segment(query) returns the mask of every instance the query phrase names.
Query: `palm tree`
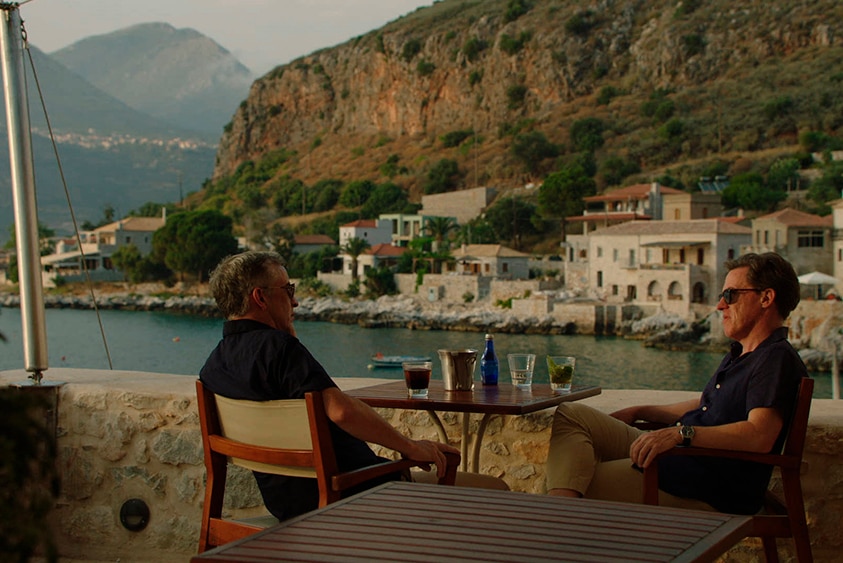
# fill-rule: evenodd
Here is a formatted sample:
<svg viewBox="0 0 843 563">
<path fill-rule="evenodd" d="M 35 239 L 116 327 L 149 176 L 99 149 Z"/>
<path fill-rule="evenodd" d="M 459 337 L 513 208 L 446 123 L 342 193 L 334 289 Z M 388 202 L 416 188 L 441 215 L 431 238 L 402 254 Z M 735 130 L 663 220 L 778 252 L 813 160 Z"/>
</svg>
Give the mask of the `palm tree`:
<svg viewBox="0 0 843 563">
<path fill-rule="evenodd" d="M 437 252 L 441 244 L 448 236 L 450 232 L 458 230 L 458 225 L 452 217 L 431 217 L 427 219 L 424 229 L 427 233 L 434 238 L 433 252 Z"/>
<path fill-rule="evenodd" d="M 350 239 L 342 246 L 340 250 L 351 257 L 352 279 L 357 282 L 358 276 L 358 257 L 366 250 L 371 247 L 370 246 L 369 242 L 364 239 L 354 237 Z"/>
</svg>

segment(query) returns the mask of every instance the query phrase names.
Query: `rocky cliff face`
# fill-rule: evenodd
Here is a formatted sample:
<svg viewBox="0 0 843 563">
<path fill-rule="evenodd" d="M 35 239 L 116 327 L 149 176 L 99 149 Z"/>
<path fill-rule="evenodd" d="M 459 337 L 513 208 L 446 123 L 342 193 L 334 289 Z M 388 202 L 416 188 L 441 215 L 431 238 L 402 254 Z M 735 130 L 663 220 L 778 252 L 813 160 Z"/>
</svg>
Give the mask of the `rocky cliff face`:
<svg viewBox="0 0 843 563">
<path fill-rule="evenodd" d="M 487 174 L 498 176 L 513 172 L 492 151 L 502 124 L 530 120 L 556 142 L 567 142 L 567 130 L 574 120 L 593 114 L 611 122 L 608 146 L 622 147 L 624 137 L 638 127 L 638 106 L 658 87 L 677 95 L 679 111 L 691 118 L 713 120 L 717 96 L 735 96 L 734 106 L 745 114 L 744 104 L 760 113 L 763 100 L 780 92 L 784 64 L 832 56 L 824 68 L 841 70 L 839 29 L 843 23 L 843 4 L 832 0 L 795 3 L 789 0 L 742 3 L 724 1 L 604 0 L 595 2 L 543 1 L 518 18 L 507 18 L 507 1 L 443 0 L 399 19 L 378 30 L 280 67 L 253 83 L 248 99 L 239 107 L 221 140 L 214 178 L 230 174 L 245 160 L 258 160 L 267 152 L 282 147 L 313 155 L 310 168 L 338 176 L 360 164 L 342 156 L 353 146 L 377 147 L 377 138 L 395 141 L 391 153 L 410 143 L 418 153 L 433 146 L 438 135 L 461 129 L 473 129 L 484 135 L 482 161 Z M 596 104 L 593 95 L 608 85 L 619 97 L 610 104 Z M 722 140 L 720 148 L 742 150 L 738 131 Z M 752 138 L 756 146 L 771 142 L 765 132 Z M 332 154 L 331 160 L 319 160 L 319 151 Z"/>
</svg>

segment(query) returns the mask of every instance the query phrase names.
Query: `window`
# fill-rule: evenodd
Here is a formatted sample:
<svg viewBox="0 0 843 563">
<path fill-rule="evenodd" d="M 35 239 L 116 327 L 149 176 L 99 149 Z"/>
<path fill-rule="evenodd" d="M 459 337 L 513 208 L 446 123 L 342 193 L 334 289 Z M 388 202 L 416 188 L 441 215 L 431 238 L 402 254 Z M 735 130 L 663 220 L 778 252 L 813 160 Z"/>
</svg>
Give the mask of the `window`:
<svg viewBox="0 0 843 563">
<path fill-rule="evenodd" d="M 619 294 L 619 289 L 617 285 L 612 285 L 611 293 L 615 296 Z"/>
<path fill-rule="evenodd" d="M 735 259 L 735 251 L 733 248 L 729 248 L 727 252 L 727 258 L 728 260 L 732 260 Z"/>
<path fill-rule="evenodd" d="M 760 245 L 761 243 L 761 231 L 759 230 L 757 231 L 756 232 L 756 245 Z"/>
<path fill-rule="evenodd" d="M 769 244 L 769 231 L 764 231 L 764 243 L 765 245 Z"/>
<path fill-rule="evenodd" d="M 503 262 L 502 265 L 502 272 L 504 273 L 508 273 L 509 271 L 509 267 L 508 269 L 509 264 L 507 262 Z"/>
<path fill-rule="evenodd" d="M 680 257 L 679 262 L 683 264 L 686 263 L 685 249 L 684 248 L 679 250 Z"/>
<path fill-rule="evenodd" d="M 797 236 L 797 246 L 800 248 L 820 248 L 824 247 L 824 238 L 822 230 L 799 230 Z"/>
<path fill-rule="evenodd" d="M 598 288 L 602 288 L 603 286 L 603 272 L 598 270 L 597 275 L 597 284 L 596 284 Z"/>
<path fill-rule="evenodd" d="M 131 244 L 132 242 L 132 237 L 130 236 L 126 236 L 125 239 L 125 243 L 127 244 Z"/>
<path fill-rule="evenodd" d="M 674 209 L 674 220 L 678 220 L 677 221 L 681 219 L 681 213 L 680 209 Z"/>
<path fill-rule="evenodd" d="M 704 249 L 702 248 L 698 248 L 697 251 L 697 264 L 699 265 L 703 265 L 704 263 Z"/>
<path fill-rule="evenodd" d="M 597 257 L 600 258 L 603 256 L 603 252 L 602 247 L 600 247 L 598 246 L 596 250 L 597 252 Z"/>
<path fill-rule="evenodd" d="M 488 273 L 491 271 L 490 265 L 489 263 L 485 263 L 484 266 L 484 270 L 487 274 Z"/>
<path fill-rule="evenodd" d="M 635 250 L 630 248 L 629 253 L 629 266 L 635 266 L 636 262 Z"/>
<path fill-rule="evenodd" d="M 618 249 L 613 249 L 613 262 L 617 262 L 619 257 L 619 253 Z"/>
<path fill-rule="evenodd" d="M 708 217 L 708 213 L 709 211 L 707 207 L 702 209 L 702 217 L 703 219 L 707 219 Z"/>
</svg>

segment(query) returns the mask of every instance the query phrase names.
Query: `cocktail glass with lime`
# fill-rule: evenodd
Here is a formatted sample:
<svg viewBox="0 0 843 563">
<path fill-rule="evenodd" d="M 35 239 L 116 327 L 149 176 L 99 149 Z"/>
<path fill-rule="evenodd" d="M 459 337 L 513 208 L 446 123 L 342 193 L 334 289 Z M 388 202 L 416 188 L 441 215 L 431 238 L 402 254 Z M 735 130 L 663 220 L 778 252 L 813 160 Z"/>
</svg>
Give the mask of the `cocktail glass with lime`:
<svg viewBox="0 0 843 563">
<path fill-rule="evenodd" d="M 554 392 L 563 393 L 568 393 L 571 389 L 572 381 L 576 358 L 571 356 L 549 356 L 547 358 L 547 363 L 551 388 Z"/>
</svg>

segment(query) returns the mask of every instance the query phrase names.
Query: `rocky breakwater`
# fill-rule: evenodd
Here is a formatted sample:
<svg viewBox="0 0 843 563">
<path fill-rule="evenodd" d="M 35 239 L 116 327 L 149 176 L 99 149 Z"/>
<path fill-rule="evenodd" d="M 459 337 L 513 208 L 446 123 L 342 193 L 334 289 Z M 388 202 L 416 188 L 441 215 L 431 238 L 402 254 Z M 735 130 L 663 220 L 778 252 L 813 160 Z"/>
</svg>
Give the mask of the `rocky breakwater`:
<svg viewBox="0 0 843 563">
<path fill-rule="evenodd" d="M 349 301 L 333 298 L 303 298 L 296 310 L 296 318 L 302 320 L 335 322 L 360 325 L 369 328 L 402 328 L 422 330 L 440 330 L 529 334 L 562 334 L 571 332 L 571 323 L 562 322 L 550 316 L 541 317 L 516 315 L 510 310 L 483 303 L 460 304 L 422 301 L 408 296 L 384 296 L 374 300 Z"/>
<path fill-rule="evenodd" d="M 128 293 L 116 293 L 96 297 L 96 307 L 103 310 L 158 311 L 164 311 L 205 316 L 217 316 L 219 313 L 212 298 L 199 296 L 162 296 Z M 94 299 L 89 295 L 46 294 L 44 298 L 45 308 L 62 309 L 94 309 Z M 0 307 L 19 307 L 21 298 L 16 294 L 1 294 L 0 299 Z"/>
</svg>

